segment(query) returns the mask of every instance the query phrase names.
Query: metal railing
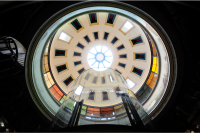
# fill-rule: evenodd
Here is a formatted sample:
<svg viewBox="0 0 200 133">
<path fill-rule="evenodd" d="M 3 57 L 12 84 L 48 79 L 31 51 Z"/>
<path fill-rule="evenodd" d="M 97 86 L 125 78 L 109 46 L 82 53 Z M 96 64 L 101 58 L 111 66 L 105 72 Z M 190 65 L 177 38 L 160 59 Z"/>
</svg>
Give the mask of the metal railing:
<svg viewBox="0 0 200 133">
<path fill-rule="evenodd" d="M 2 55 L 1 60 L 0 58 L 1 67 L 2 65 L 0 72 L 0 79 L 17 74 L 17 73 L 21 72 L 24 67 L 24 65 L 25 53 L 18 53 L 18 49 L 17 45 L 15 41 L 12 37 L 1 37 L 0 42 L 0 52 Z"/>
</svg>

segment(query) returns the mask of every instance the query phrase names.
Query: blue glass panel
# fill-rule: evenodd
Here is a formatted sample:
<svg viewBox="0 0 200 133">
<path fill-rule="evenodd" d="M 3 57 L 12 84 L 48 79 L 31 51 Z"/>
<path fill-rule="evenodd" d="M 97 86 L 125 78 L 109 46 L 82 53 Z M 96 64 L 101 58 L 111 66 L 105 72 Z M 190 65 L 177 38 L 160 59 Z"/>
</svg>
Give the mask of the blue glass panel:
<svg viewBox="0 0 200 133">
<path fill-rule="evenodd" d="M 80 74 L 86 69 L 83 68 L 79 70 L 78 73 Z"/>
<path fill-rule="evenodd" d="M 118 45 L 117 49 L 120 50 L 125 48 L 123 44 L 119 46 Z"/>
<path fill-rule="evenodd" d="M 85 46 L 81 45 L 83 44 L 78 43 L 77 46 L 82 49 L 84 49 Z"/>
<path fill-rule="evenodd" d="M 78 62 L 74 62 L 74 64 L 75 66 L 81 64 L 81 61 L 76 61 Z"/>
<path fill-rule="evenodd" d="M 120 63 L 118 65 L 124 68 L 125 68 L 126 64 Z"/>
<path fill-rule="evenodd" d="M 75 52 L 74 51 L 74 56 L 81 56 L 81 53 Z"/>
<path fill-rule="evenodd" d="M 121 55 L 118 56 L 121 58 L 127 58 L 127 55 L 125 54 Z"/>
</svg>

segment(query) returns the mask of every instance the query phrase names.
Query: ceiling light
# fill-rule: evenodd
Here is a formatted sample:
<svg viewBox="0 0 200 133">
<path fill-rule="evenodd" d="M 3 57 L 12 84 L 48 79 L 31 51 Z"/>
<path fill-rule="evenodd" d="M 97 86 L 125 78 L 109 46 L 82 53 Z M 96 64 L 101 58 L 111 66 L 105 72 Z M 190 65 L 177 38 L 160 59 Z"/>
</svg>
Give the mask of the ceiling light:
<svg viewBox="0 0 200 133">
<path fill-rule="evenodd" d="M 70 36 L 63 32 L 62 31 L 59 37 L 59 39 L 63 40 L 67 42 L 69 42 L 71 38 Z"/>
<path fill-rule="evenodd" d="M 92 48 L 88 54 L 87 58 L 89 66 L 95 70 L 99 71 L 103 71 L 110 67 L 111 63 L 112 65 L 113 57 L 111 52 L 107 47 L 101 46 L 97 46 L 93 48 Z"/>
<path fill-rule="evenodd" d="M 111 82 L 113 82 L 113 78 L 111 74 L 109 76 Z"/>
<path fill-rule="evenodd" d="M 75 94 L 80 95 L 82 91 L 83 87 L 84 86 L 79 85 L 76 90 L 75 93 Z"/>
<path fill-rule="evenodd" d="M 128 32 L 133 26 L 128 20 L 123 26 L 121 29 L 124 33 Z"/>
<path fill-rule="evenodd" d="M 132 88 L 135 86 L 135 83 L 129 79 L 126 80 L 126 81 L 129 87 Z"/>
<path fill-rule="evenodd" d="M 4 127 L 4 123 L 2 121 L 1 123 L 1 127 Z"/>
</svg>

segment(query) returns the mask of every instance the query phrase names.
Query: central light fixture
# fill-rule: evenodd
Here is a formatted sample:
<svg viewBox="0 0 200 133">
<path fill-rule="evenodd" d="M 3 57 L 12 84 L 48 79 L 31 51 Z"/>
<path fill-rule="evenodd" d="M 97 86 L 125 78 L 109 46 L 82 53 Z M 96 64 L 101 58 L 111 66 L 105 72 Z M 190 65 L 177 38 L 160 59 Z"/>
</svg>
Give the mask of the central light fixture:
<svg viewBox="0 0 200 133">
<path fill-rule="evenodd" d="M 100 62 L 104 60 L 105 56 L 104 58 L 104 54 L 100 53 L 96 55 L 96 60 Z"/>
<path fill-rule="evenodd" d="M 87 58 L 89 66 L 95 70 L 99 71 L 103 71 L 110 67 L 112 63 L 113 59 L 112 53 L 111 52 L 107 47 L 103 46 L 97 46 L 93 48 L 92 48 L 88 54 L 88 57 Z"/>
</svg>

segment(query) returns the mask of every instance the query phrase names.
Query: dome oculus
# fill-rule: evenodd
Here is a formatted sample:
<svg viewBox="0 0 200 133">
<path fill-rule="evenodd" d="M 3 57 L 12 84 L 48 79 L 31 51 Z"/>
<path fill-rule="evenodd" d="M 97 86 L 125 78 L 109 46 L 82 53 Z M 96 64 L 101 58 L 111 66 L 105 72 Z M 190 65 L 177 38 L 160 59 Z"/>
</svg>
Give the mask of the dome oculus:
<svg viewBox="0 0 200 133">
<path fill-rule="evenodd" d="M 88 57 L 87 58 L 89 66 L 95 70 L 99 71 L 103 71 L 110 67 L 112 63 L 113 59 L 112 53 L 111 52 L 107 47 L 101 46 L 97 46 L 93 48 L 92 48 L 88 54 Z"/>
</svg>

